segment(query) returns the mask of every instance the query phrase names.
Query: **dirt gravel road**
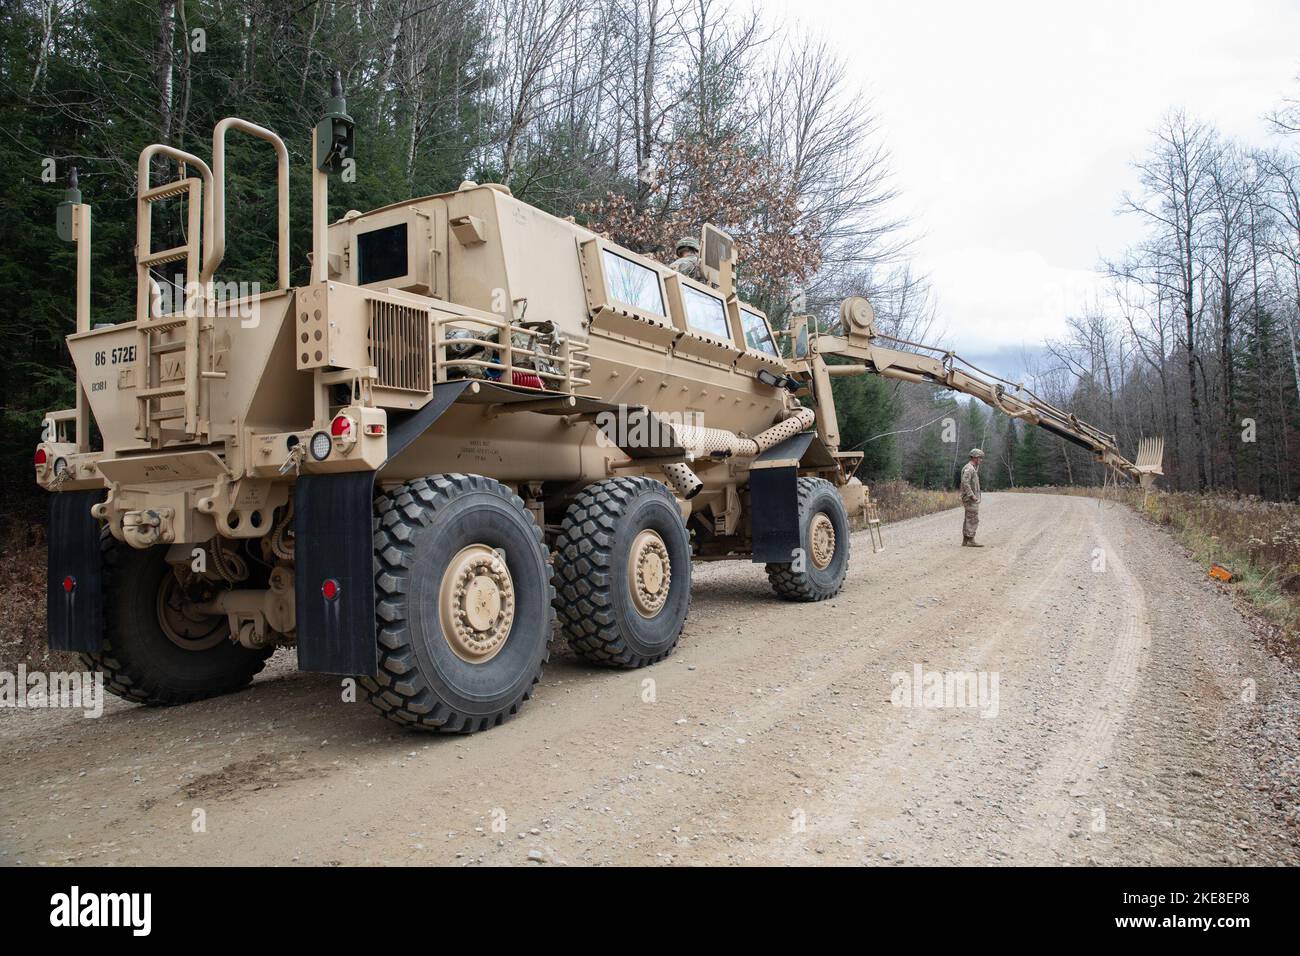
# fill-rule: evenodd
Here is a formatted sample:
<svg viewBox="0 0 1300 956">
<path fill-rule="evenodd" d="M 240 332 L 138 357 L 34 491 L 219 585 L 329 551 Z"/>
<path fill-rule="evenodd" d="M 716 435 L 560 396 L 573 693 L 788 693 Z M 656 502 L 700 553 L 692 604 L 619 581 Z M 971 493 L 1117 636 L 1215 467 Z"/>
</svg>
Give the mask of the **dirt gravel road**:
<svg viewBox="0 0 1300 956">
<path fill-rule="evenodd" d="M 1170 538 L 1121 506 L 1050 495 L 989 494 L 982 509 L 982 551 L 958 548 L 960 511 L 937 514 L 887 527 L 887 552 L 873 556 L 866 535 L 855 535 L 849 582 L 839 598 L 817 605 L 785 604 L 771 597 L 761 567 L 738 563 L 696 565 L 691 618 L 676 654 L 646 671 L 601 671 L 580 664 L 559 645 L 535 697 L 516 720 L 483 735 L 444 739 L 406 733 L 378 718 L 366 704 L 342 702 L 339 679 L 298 673 L 284 654 L 243 693 L 182 708 L 149 709 L 112 701 L 98 720 L 63 711 L 12 710 L 0 713 L 0 863 L 355 864 L 810 863 L 1297 864 L 1296 674 L 1262 650 L 1244 619 Z M 986 692 L 982 706 L 922 707 L 894 675 L 913 675 L 967 671 Z"/>
</svg>

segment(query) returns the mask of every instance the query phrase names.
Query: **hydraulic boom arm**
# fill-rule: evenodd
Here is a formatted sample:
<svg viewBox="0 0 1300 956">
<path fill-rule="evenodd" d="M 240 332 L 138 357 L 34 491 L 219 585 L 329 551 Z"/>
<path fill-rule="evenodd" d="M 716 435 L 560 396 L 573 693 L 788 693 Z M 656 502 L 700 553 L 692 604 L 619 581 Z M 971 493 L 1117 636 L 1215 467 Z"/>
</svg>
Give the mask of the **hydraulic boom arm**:
<svg viewBox="0 0 1300 956">
<path fill-rule="evenodd" d="M 1135 462 L 1121 455 L 1115 437 L 1044 400 L 1020 384 L 1013 383 L 979 369 L 949 351 L 890 338 L 875 332 L 873 311 L 865 299 L 856 297 L 845 300 L 840 312 L 845 335 L 819 335 L 808 343 L 807 356 L 808 368 L 818 400 L 818 419 L 824 418 L 820 385 L 832 376 L 868 372 L 895 379 L 936 385 L 971 395 L 1007 415 L 1045 429 L 1089 451 L 1114 472 L 1148 487 L 1162 471 L 1163 438 L 1143 438 Z M 823 359 L 830 354 L 855 360 L 852 365 L 828 365 Z M 929 355 L 878 344 L 883 340 L 935 354 Z M 825 388 L 827 403 L 830 389 Z"/>
</svg>

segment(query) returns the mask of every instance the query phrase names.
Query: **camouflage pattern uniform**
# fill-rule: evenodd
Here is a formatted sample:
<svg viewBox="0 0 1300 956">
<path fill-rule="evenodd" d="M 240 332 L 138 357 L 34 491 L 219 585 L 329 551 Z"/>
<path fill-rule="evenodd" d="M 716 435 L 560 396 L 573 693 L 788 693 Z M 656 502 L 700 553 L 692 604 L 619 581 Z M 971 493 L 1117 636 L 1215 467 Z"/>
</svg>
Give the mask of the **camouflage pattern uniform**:
<svg viewBox="0 0 1300 956">
<path fill-rule="evenodd" d="M 978 469 L 975 459 L 983 459 L 983 453 L 978 449 L 972 449 L 971 460 L 963 468 L 961 474 L 960 496 L 964 507 L 965 515 L 963 527 L 963 545 L 974 546 L 974 540 L 979 522 L 978 511 L 981 494 Z"/>
<path fill-rule="evenodd" d="M 700 262 L 699 246 L 697 241 L 690 237 L 686 237 L 678 242 L 676 249 L 679 256 L 671 265 L 672 269 L 699 281 L 706 281 Z"/>
</svg>

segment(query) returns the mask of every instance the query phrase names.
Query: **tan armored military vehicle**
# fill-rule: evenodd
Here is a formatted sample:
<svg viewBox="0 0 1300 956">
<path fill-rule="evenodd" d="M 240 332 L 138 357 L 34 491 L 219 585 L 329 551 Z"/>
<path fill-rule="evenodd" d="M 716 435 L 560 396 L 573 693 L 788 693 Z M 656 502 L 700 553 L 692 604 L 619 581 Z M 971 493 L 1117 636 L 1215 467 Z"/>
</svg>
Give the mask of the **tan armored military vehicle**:
<svg viewBox="0 0 1300 956">
<path fill-rule="evenodd" d="M 864 299 L 844 303 L 840 336 L 813 336 L 802 318 L 779 343 L 766 317 L 735 294 L 735 246 L 721 230 L 703 229 L 699 281 L 513 198 L 505 187 L 465 183 L 456 190 L 326 222 L 328 177 L 352 162 L 352 126 L 338 92 L 314 136 L 312 280 L 290 287 L 288 153 L 276 133 L 235 118 L 216 125 L 212 165 L 170 146 L 150 145 L 139 156 L 136 320 L 92 328 L 89 304 L 90 210 L 73 188 L 58 213 L 60 235 L 78 244 L 77 332 L 67 338 L 78 376 L 77 408 L 49 414 L 36 457 L 36 480 L 51 491 L 48 628 L 52 648 L 78 651 L 120 697 L 151 704 L 188 702 L 246 685 L 277 645 L 295 645 L 301 669 L 358 676 L 373 706 L 401 724 L 442 731 L 479 731 L 514 715 L 540 677 L 555 625 L 583 659 L 622 668 L 652 664 L 672 652 L 688 615 L 692 561 L 731 558 L 762 563 L 779 598 L 820 601 L 841 589 L 849 560 L 850 516 L 870 509 L 866 488 L 853 477 L 861 454 L 840 451 L 830 376 L 869 372 L 960 389 L 1083 445 L 1129 478 L 1159 472 L 1159 454 L 1149 447 L 1135 466 L 1118 455 L 1113 439 L 1027 394 L 955 369 L 953 357 L 885 347 Z M 278 155 L 278 288 L 224 296 L 218 273 L 225 251 L 225 140 L 233 132 L 264 139 Z M 187 242 L 159 250 L 151 237 L 151 207 L 167 201 L 182 208 Z M 169 160 L 180 174 L 155 184 L 150 172 Z M 91 447 L 92 415 L 103 447 Z"/>
</svg>

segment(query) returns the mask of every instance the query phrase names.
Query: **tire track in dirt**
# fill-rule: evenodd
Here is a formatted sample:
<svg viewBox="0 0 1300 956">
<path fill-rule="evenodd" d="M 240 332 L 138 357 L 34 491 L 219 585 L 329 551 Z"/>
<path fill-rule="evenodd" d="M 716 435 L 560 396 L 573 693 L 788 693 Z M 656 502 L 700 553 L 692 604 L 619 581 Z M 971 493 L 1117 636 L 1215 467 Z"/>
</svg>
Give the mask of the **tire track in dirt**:
<svg viewBox="0 0 1300 956">
<path fill-rule="evenodd" d="M 881 718 L 892 721 L 878 735 L 886 743 L 876 752 L 862 755 L 848 776 L 848 784 L 805 816 L 819 821 L 814 837 L 844 847 L 875 850 L 884 862 L 902 859 L 943 862 L 947 845 L 940 840 L 930 849 L 918 848 L 905 838 L 908 830 L 951 807 L 973 808 L 978 796 L 992 807 L 987 826 L 1006 819 L 998 800 L 988 801 L 988 794 L 1002 790 L 1001 771 L 969 757 L 986 752 L 969 746 L 1005 716 L 987 722 L 969 711 L 900 709 L 887 704 Z M 1085 524 L 1081 514 L 1071 513 L 1064 522 L 1039 521 L 1050 508 L 1044 505 L 1016 524 L 1021 533 L 1014 541 L 996 545 L 997 564 L 992 591 L 996 612 L 974 603 L 967 612 L 970 644 L 966 652 L 946 655 L 943 661 L 933 661 L 934 650 L 916 658 L 928 670 L 997 671 L 1013 651 L 1007 639 L 1025 637 L 1041 616 L 1041 595 L 1058 585 L 1064 566 L 1079 559 L 1073 547 L 1061 547 L 1062 542 L 1074 542 Z M 807 861 L 807 839 L 793 832 L 779 841 L 773 855 L 788 862 Z M 977 581 L 991 572 L 981 560 L 986 552 L 966 552 L 957 555 Z M 902 767 L 914 779 L 939 783 L 920 793 L 903 787 Z M 863 818 L 885 803 L 893 810 L 875 825 L 864 825 Z M 969 862 L 971 854 L 959 850 L 947 860 Z M 907 673 L 915 662 L 896 661 L 893 669 Z M 1003 698 L 1001 706 L 1015 705 Z M 816 852 L 829 852 L 824 844 Z"/>
<path fill-rule="evenodd" d="M 1065 839 L 1085 828 L 1105 827 L 1104 809 L 1079 804 L 1094 792 L 1097 775 L 1111 753 L 1119 727 L 1124 723 L 1140 683 L 1138 674 L 1149 652 L 1151 641 L 1145 590 L 1105 531 L 1105 510 L 1089 505 L 1089 532 L 1105 562 L 1103 571 L 1092 570 L 1108 587 L 1090 602 L 1090 610 L 1080 622 L 1081 631 L 1072 644 L 1069 666 L 1076 672 L 1071 704 L 1077 715 L 1071 723 L 1074 728 L 1037 776 L 1032 815 L 1049 822 L 1031 833 L 1042 862 L 1061 862 Z M 1105 661 L 1105 669 L 1099 673 L 1099 657 Z M 1098 551 L 1092 551 L 1092 561 L 1098 560 Z"/>
</svg>

